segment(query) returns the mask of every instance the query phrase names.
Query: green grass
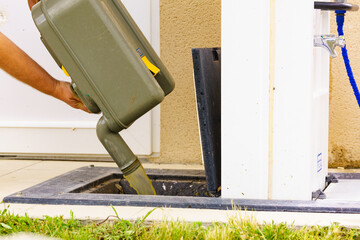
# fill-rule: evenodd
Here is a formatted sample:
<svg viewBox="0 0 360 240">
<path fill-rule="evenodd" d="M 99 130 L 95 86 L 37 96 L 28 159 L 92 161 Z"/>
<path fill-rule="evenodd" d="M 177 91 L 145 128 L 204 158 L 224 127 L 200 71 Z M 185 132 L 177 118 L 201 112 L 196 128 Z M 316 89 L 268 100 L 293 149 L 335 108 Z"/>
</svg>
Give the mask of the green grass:
<svg viewBox="0 0 360 240">
<path fill-rule="evenodd" d="M 254 219 L 249 218 L 243 219 L 238 216 L 229 219 L 227 223 L 214 223 L 206 227 L 201 223 L 187 223 L 180 221 L 167 221 L 155 222 L 150 224 L 145 222 L 147 216 L 153 212 L 151 210 L 145 217 L 134 222 L 130 222 L 126 220 L 105 221 L 100 223 L 92 222 L 84 223 L 74 218 L 72 213 L 70 220 L 65 220 L 61 217 L 50 217 L 46 216 L 42 219 L 33 219 L 26 215 L 22 216 L 15 215 L 10 213 L 5 209 L 0 214 L 0 236 L 21 232 L 26 232 L 39 234 L 64 239 L 160 239 L 247 239 L 355 239 L 360 240 L 360 230 L 354 229 L 349 229 L 335 225 L 327 227 L 320 227 L 316 226 L 312 227 L 295 228 L 294 226 L 284 223 L 280 224 L 268 223 L 259 225 Z M 114 208 L 116 216 L 117 214 Z"/>
</svg>

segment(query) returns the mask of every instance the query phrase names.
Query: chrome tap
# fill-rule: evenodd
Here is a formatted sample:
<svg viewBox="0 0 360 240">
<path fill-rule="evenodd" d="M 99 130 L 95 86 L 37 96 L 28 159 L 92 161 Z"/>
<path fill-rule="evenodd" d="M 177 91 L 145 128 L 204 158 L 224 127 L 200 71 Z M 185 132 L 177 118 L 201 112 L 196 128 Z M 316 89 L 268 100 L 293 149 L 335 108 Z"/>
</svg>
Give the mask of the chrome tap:
<svg viewBox="0 0 360 240">
<path fill-rule="evenodd" d="M 344 36 L 340 36 L 338 37 L 334 35 L 316 35 L 314 38 L 314 46 L 317 47 L 322 47 L 328 50 L 332 58 L 338 57 L 336 52 L 335 49 L 336 46 L 345 47 L 346 43 Z"/>
</svg>

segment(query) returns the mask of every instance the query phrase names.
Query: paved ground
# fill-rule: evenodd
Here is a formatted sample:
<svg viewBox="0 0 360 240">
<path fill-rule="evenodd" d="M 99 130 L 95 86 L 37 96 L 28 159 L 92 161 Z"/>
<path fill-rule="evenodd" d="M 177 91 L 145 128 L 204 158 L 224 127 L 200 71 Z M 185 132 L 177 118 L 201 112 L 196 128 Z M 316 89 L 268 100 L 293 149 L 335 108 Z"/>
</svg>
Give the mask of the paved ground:
<svg viewBox="0 0 360 240">
<path fill-rule="evenodd" d="M 260 212 L 251 212 L 227 210 L 185 209 L 180 209 L 168 208 L 164 209 L 158 208 L 146 220 L 153 221 L 167 219 L 180 219 L 186 221 L 200 221 L 205 223 L 220 222 L 225 222 L 230 217 L 236 216 L 247 217 L 253 217 L 260 223 L 273 221 L 277 223 L 283 222 L 292 223 L 299 226 L 308 225 L 328 225 L 334 222 L 350 227 L 360 227 L 360 214 L 326 214 L 302 213 Z M 0 160 L 0 201 L 6 196 L 34 185 L 77 168 L 90 165 L 101 166 L 116 167 L 115 163 L 84 162 L 56 161 L 31 161 L 9 160 Z M 26 213 L 32 217 L 41 217 L 45 215 L 52 216 L 58 216 L 63 215 L 65 219 L 70 217 L 70 212 L 73 211 L 76 218 L 84 220 L 102 220 L 111 215 L 115 215 L 114 210 L 109 206 L 91 206 L 45 205 L 13 204 L 6 204 L 2 203 L 0 206 L 0 211 L 5 208 L 16 214 L 23 215 Z M 153 208 L 141 207 L 123 207 L 119 206 L 115 208 L 119 216 L 124 219 L 131 220 L 135 220 L 146 215 Z M 144 164 L 144 168 L 181 169 L 204 169 L 199 165 L 174 165 Z"/>
</svg>

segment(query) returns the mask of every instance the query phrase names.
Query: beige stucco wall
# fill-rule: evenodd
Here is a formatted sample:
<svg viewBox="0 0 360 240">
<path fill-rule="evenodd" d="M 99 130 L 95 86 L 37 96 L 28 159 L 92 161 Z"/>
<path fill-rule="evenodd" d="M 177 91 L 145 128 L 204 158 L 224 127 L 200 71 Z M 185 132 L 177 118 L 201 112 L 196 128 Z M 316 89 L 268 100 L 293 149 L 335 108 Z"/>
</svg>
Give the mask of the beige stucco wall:
<svg viewBox="0 0 360 240">
<path fill-rule="evenodd" d="M 220 46 L 221 32 L 221 10 L 220 8 L 221 0 L 160 0 L 160 24 L 161 46 L 161 57 L 172 74 L 176 82 L 175 90 L 165 99 L 161 106 L 161 154 L 160 158 L 155 158 L 154 161 L 168 162 L 173 163 L 201 163 L 201 154 L 198 125 L 197 120 L 195 94 L 193 79 L 193 70 L 191 49 L 201 47 L 215 47 Z"/>
<path fill-rule="evenodd" d="M 201 163 L 201 154 L 197 120 L 193 80 L 193 74 L 191 54 L 191 48 L 200 47 L 213 47 L 220 46 L 221 36 L 221 0 L 160 0 L 161 40 L 161 57 L 177 81 L 175 91 L 167 97 L 162 105 L 161 116 L 161 157 L 153 159 L 156 161 L 178 163 Z M 340 49 L 338 49 L 339 57 L 331 61 L 330 84 L 330 118 L 329 141 L 329 162 L 331 167 L 360 167 L 360 110 L 353 95 L 345 70 Z M 357 77 L 360 88 L 360 23 L 360 12 L 346 14 L 345 32 L 349 54 L 354 73 Z M 337 33 L 334 15 L 332 12 L 332 33 Z M 360 0 L 352 0 L 353 3 L 360 5 Z"/>
<path fill-rule="evenodd" d="M 337 50 L 339 56 L 331 61 L 330 84 L 330 120 L 329 143 L 329 162 L 331 167 L 360 167 L 360 110 L 358 106 L 347 76 L 347 75 L 339 47 Z M 360 87 L 360 23 L 360 12 L 347 12 L 346 17 L 344 30 L 348 52 L 355 78 Z M 334 14 L 332 14 L 332 33 L 336 33 L 336 26 Z M 360 0 L 352 0 L 351 3 L 360 5 Z"/>
</svg>

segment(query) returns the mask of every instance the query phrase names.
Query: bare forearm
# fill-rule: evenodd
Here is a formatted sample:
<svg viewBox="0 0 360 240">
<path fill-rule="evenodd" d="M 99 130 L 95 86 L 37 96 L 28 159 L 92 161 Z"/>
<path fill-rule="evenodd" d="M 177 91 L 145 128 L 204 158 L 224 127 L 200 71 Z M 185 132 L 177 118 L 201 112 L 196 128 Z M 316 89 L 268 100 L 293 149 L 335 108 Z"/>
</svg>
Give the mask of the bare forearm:
<svg viewBox="0 0 360 240">
<path fill-rule="evenodd" d="M 22 82 L 44 93 L 52 96 L 64 102 L 74 108 L 89 112 L 89 111 L 79 98 L 73 92 L 69 83 L 55 79 L 50 75 L 39 65 L 33 60 L 23 51 L 4 35 L 0 32 L 0 68 Z M 30 10 L 38 0 L 28 0 Z"/>
<path fill-rule="evenodd" d="M 24 83 L 29 85 L 34 88 L 46 94 L 51 95 L 55 97 L 55 91 L 58 81 L 52 77 L 40 66 L 18 47 L 4 35 L 0 32 L 0 67 L 5 71 L 17 79 Z"/>
</svg>

